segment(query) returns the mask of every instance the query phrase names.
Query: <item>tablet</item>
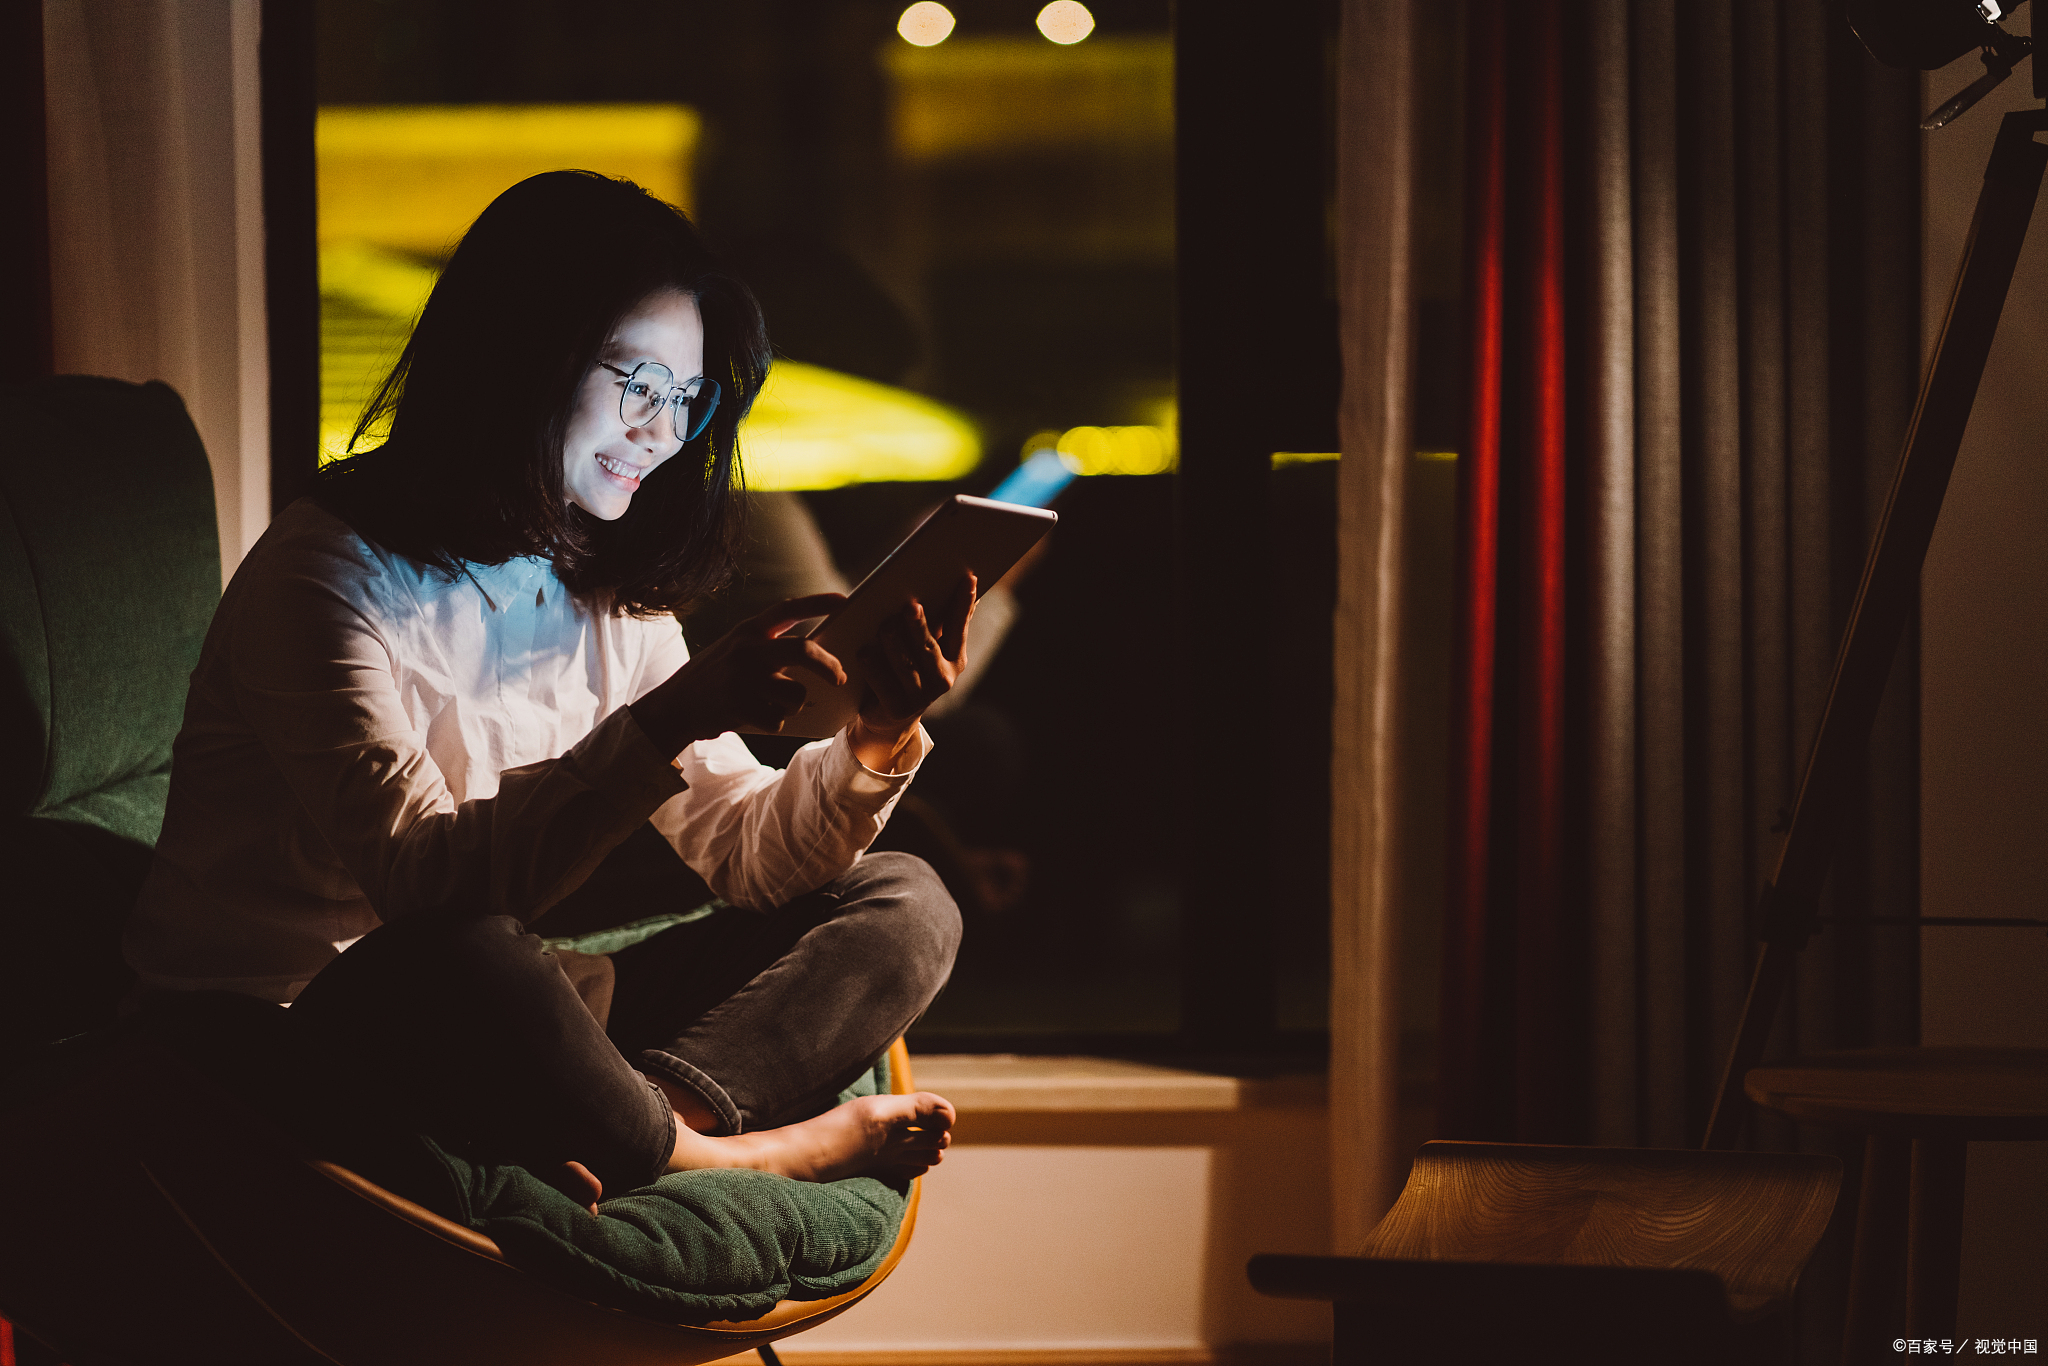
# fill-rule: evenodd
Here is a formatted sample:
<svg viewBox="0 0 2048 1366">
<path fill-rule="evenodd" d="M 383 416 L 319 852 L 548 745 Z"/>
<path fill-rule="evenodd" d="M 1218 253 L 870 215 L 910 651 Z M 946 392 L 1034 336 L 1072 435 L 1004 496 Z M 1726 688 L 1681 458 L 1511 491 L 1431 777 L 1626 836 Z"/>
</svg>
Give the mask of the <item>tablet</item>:
<svg viewBox="0 0 2048 1366">
<path fill-rule="evenodd" d="M 943 611 L 970 569 L 985 593 L 1059 521 L 1052 511 L 957 494 L 936 509 L 852 591 L 847 600 L 808 634 L 840 660 L 848 676 L 847 684 L 836 686 L 806 669 L 793 671 L 808 689 L 806 701 L 777 734 L 818 739 L 836 734 L 853 720 L 863 695 L 864 679 L 859 654 L 874 641 L 881 623 L 915 597 L 925 605 L 928 616 Z"/>
</svg>

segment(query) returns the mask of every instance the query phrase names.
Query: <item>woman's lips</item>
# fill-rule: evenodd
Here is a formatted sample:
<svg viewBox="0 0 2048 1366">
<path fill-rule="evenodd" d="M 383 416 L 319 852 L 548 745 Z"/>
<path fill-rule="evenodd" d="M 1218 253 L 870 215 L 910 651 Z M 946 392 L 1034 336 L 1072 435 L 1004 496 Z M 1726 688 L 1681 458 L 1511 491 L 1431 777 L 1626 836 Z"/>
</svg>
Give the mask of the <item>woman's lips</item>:
<svg viewBox="0 0 2048 1366">
<path fill-rule="evenodd" d="M 596 456 L 597 462 L 608 477 L 630 492 L 638 489 L 641 477 L 646 471 L 646 467 L 637 467 L 600 454 Z"/>
</svg>

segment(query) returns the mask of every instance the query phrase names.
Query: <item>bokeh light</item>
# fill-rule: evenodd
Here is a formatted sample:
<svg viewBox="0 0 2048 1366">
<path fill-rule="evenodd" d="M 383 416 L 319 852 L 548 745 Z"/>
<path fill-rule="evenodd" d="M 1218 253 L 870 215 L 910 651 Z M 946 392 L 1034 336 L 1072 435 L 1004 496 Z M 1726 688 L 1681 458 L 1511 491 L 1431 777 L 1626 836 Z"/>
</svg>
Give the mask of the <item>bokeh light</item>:
<svg viewBox="0 0 2048 1366">
<path fill-rule="evenodd" d="M 1090 35 L 1096 25 L 1090 10 L 1076 0 L 1054 0 L 1040 11 L 1036 21 L 1039 31 L 1050 41 L 1064 45 L 1076 44 Z"/>
<path fill-rule="evenodd" d="M 979 432 L 965 414 L 922 395 L 820 367 L 778 359 L 740 432 L 746 486 L 759 490 L 828 489 L 857 483 L 898 480 L 941 482 L 965 477 L 981 462 L 982 446 Z"/>
<path fill-rule="evenodd" d="M 1054 450 L 1066 468 L 1081 476 L 1166 474 L 1177 468 L 1177 442 L 1173 431 L 1150 424 L 1123 426 L 1079 426 L 1059 432 L 1036 433 L 1027 444 L 1027 454 L 1044 448 Z"/>
<path fill-rule="evenodd" d="M 929 47 L 944 41 L 955 27 L 955 16 L 943 5 L 931 0 L 921 0 L 905 10 L 899 18 L 897 31 L 904 40 L 918 47 Z"/>
</svg>

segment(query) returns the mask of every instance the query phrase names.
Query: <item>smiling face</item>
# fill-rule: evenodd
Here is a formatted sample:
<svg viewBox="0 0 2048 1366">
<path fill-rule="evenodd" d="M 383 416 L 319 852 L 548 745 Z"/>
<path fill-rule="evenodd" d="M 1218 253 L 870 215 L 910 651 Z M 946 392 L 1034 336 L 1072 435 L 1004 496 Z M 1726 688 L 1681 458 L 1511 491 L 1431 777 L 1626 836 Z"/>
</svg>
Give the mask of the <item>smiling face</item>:
<svg viewBox="0 0 2048 1366">
<path fill-rule="evenodd" d="M 694 297 L 675 290 L 660 290 L 645 299 L 622 320 L 584 380 L 564 441 L 564 488 L 568 502 L 603 521 L 615 521 L 625 513 L 644 476 L 680 450 L 672 425 L 674 405 L 644 428 L 627 427 L 620 414 L 621 377 L 606 365 L 630 374 L 642 361 L 660 362 L 682 382 L 702 374 L 704 337 L 701 317 Z"/>
</svg>

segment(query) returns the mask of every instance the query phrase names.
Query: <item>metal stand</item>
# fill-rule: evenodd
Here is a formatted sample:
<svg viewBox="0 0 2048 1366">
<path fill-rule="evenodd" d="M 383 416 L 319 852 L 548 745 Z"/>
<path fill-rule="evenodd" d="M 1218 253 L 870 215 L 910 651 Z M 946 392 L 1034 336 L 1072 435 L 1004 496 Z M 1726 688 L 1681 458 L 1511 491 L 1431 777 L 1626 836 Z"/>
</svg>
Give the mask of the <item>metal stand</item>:
<svg viewBox="0 0 2048 1366">
<path fill-rule="evenodd" d="M 1774 875 L 1763 890 L 1760 920 L 1763 942 L 1703 1147 L 1734 1148 L 1745 1115 L 1743 1079 L 1760 1061 L 1799 952 L 1818 927 L 1818 903 L 1857 759 L 1865 751 L 1899 638 L 1918 592 L 1920 573 L 2048 162 L 2048 147 L 2034 141 L 2034 134 L 2048 128 L 2048 108 L 2006 114 L 1993 150 L 1941 335 L 1914 415 L 1900 467 L 1877 531 L 1831 681 L 1829 695 Z"/>
</svg>

